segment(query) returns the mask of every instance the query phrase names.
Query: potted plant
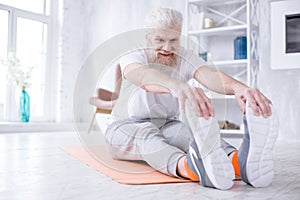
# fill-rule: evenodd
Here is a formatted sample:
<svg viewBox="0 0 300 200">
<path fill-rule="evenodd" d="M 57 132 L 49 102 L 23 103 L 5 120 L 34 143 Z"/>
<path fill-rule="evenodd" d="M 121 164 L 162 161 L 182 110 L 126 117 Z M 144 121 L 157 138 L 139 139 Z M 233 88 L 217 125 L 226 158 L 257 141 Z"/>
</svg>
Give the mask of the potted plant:
<svg viewBox="0 0 300 200">
<path fill-rule="evenodd" d="M 26 89 L 28 89 L 31 85 L 30 78 L 31 80 L 31 75 L 33 68 L 32 66 L 27 67 L 22 65 L 17 57 L 15 52 L 11 51 L 8 56 L 7 60 L 1 62 L 7 67 L 8 76 L 8 80 L 12 83 L 17 87 L 21 89 L 20 99 L 19 106 L 19 115 L 20 121 L 25 122 L 29 122 L 30 116 L 30 97 Z"/>
</svg>

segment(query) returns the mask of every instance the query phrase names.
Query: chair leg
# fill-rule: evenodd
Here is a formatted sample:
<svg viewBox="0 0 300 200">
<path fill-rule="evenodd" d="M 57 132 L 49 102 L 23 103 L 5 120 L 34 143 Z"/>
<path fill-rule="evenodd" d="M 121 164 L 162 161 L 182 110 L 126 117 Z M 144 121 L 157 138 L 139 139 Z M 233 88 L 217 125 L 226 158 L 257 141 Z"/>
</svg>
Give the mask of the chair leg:
<svg viewBox="0 0 300 200">
<path fill-rule="evenodd" d="M 93 126 L 96 114 L 97 114 L 97 108 L 93 115 L 90 125 L 88 130 L 88 134 L 89 134 Z"/>
</svg>

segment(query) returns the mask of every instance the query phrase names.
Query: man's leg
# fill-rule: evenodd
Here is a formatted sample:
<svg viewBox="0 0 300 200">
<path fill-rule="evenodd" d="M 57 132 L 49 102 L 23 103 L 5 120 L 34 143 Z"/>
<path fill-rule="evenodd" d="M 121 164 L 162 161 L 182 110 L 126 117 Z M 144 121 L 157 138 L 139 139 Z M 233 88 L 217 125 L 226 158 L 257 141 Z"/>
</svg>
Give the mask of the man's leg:
<svg viewBox="0 0 300 200">
<path fill-rule="evenodd" d="M 143 160 L 147 162 L 150 166 L 159 171 L 168 175 L 178 177 L 177 170 L 177 164 L 179 159 L 185 155 L 185 152 L 178 148 L 167 143 L 166 140 L 160 132 L 159 128 L 150 122 L 136 122 L 129 121 L 125 122 L 116 122 L 109 126 L 106 132 L 105 136 L 107 141 L 107 145 L 109 150 L 114 159 L 129 160 Z"/>
<path fill-rule="evenodd" d="M 272 150 L 274 146 L 278 133 L 279 124 L 277 116 L 273 108 L 271 113 L 273 113 L 270 117 L 266 118 L 254 116 L 252 111 L 247 102 L 246 107 L 246 115 L 244 119 L 245 128 L 245 132 L 241 146 L 238 153 L 238 161 L 242 180 L 247 183 L 255 187 L 265 187 L 271 184 L 274 174 L 274 165 L 272 155 Z"/>
<path fill-rule="evenodd" d="M 189 126 L 183 122 L 182 122 L 178 120 L 169 120 L 165 125 L 161 127 L 160 132 L 163 136 L 164 137 L 166 142 L 171 145 L 176 147 L 180 149 L 184 152 L 186 153 L 187 152 L 190 145 L 194 139 L 193 133 L 192 132 Z"/>
<path fill-rule="evenodd" d="M 222 138 L 221 139 L 221 147 L 228 156 L 230 159 L 232 163 L 235 175 L 236 175 L 236 178 L 240 178 L 240 173 L 238 161 L 238 156 L 237 158 L 238 153 L 237 149 Z"/>
<path fill-rule="evenodd" d="M 194 139 L 194 138 L 193 134 L 189 126 L 183 122 L 176 120 L 172 120 L 168 122 L 161 128 L 161 132 L 165 139 L 167 143 L 180 149 L 184 152 L 185 152 L 185 155 L 180 158 L 176 164 L 177 172 L 178 176 L 189 179 L 196 182 L 199 182 L 199 178 L 188 168 L 187 164 L 186 153 L 187 153 L 190 146 Z"/>
<path fill-rule="evenodd" d="M 238 150 L 233 146 L 227 142 L 227 141 L 222 138 L 221 137 L 220 144 L 221 142 L 221 147 L 224 151 L 226 154 L 227 155 L 229 156 L 234 152 Z"/>
</svg>

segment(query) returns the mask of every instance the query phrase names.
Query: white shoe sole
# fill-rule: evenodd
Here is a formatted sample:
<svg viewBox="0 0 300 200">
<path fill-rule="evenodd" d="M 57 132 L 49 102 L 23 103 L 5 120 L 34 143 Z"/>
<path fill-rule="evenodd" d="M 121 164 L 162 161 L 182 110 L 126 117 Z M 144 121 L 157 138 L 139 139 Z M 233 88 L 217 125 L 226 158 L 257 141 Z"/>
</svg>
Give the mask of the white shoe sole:
<svg viewBox="0 0 300 200">
<path fill-rule="evenodd" d="M 272 116 L 265 118 L 261 116 L 254 116 L 252 109 L 246 104 L 246 117 L 247 121 L 250 140 L 249 149 L 246 166 L 246 172 L 247 178 L 250 184 L 254 187 L 265 187 L 271 184 L 274 176 L 274 164 L 273 159 L 272 152 L 278 133 L 278 129 L 279 125 L 277 116 L 273 108 L 272 111 Z"/>
<path fill-rule="evenodd" d="M 212 184 L 218 189 L 225 190 L 229 189 L 233 186 L 234 172 L 233 167 L 229 158 L 221 147 L 220 142 L 220 130 L 216 120 L 212 118 L 206 120 L 195 115 L 194 111 L 188 110 L 191 108 L 187 104 L 186 111 L 187 121 L 188 121 L 194 135 L 195 140 L 206 172 Z"/>
<path fill-rule="evenodd" d="M 196 143 L 200 153 L 204 167 L 209 178 L 214 186 L 219 189 L 224 190 L 230 189 L 233 186 L 234 172 L 231 162 L 229 158 L 224 151 L 220 146 L 220 132 L 218 124 L 212 119 L 206 120 L 202 118 L 198 121 L 202 124 L 198 128 L 199 132 L 195 137 Z M 207 145 L 211 145 L 209 150 Z M 213 143 L 214 140 L 214 145 Z"/>
</svg>

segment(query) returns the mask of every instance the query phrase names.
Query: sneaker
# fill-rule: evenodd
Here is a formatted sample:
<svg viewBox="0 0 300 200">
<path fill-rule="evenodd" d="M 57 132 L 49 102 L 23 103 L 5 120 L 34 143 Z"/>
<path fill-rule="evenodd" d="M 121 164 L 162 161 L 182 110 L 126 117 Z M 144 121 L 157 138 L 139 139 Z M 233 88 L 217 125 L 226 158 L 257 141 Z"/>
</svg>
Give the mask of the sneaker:
<svg viewBox="0 0 300 200">
<path fill-rule="evenodd" d="M 199 177 L 200 183 L 203 186 L 215 188 L 223 190 L 229 189 L 233 186 L 234 172 L 232 165 L 230 160 L 226 154 L 221 148 L 220 143 L 220 130 L 217 121 L 212 118 L 206 120 L 203 118 L 192 116 L 190 112 L 186 110 L 187 118 L 195 138 L 189 148 L 187 155 L 187 164 L 190 169 Z"/>
<path fill-rule="evenodd" d="M 272 150 L 274 146 L 278 133 L 279 124 L 277 116 L 273 108 L 271 107 L 273 113 L 270 117 L 266 118 L 260 116 L 258 117 L 254 115 L 252 110 L 246 102 L 246 118 L 244 118 L 245 130 L 243 141 L 239 150 L 238 156 L 238 160 L 240 168 L 240 172 L 242 180 L 247 183 L 255 187 L 265 187 L 271 184 L 274 176 L 274 164 L 272 156 Z"/>
</svg>

